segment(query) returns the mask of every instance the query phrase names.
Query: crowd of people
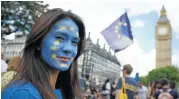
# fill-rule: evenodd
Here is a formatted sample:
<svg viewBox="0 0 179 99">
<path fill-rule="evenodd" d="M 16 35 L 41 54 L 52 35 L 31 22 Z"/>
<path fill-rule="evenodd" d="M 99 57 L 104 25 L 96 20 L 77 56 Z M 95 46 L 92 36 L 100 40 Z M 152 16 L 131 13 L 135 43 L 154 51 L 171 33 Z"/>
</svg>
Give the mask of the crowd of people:
<svg viewBox="0 0 179 99">
<path fill-rule="evenodd" d="M 132 67 L 129 65 L 125 65 L 122 71 L 123 71 L 123 75 L 125 79 L 125 85 L 126 93 L 128 98 L 126 99 L 179 99 L 179 92 L 177 88 L 175 86 L 175 82 L 171 81 L 170 81 L 166 78 L 161 78 L 161 79 L 157 81 L 151 82 L 146 86 L 142 83 L 144 82 L 136 82 L 133 77 L 130 77 L 130 75 L 132 71 Z M 102 87 L 89 87 L 89 80 L 87 80 L 88 83 L 87 88 L 84 92 L 84 95 L 86 99 L 120 99 L 120 94 L 121 94 L 119 90 L 121 90 L 122 84 L 122 80 L 121 78 L 119 79 L 111 80 L 107 79 Z M 84 89 L 85 89 L 83 84 L 83 86 L 80 87 Z M 124 99 L 126 98 L 121 98 Z"/>
<path fill-rule="evenodd" d="M 179 98 L 179 94 L 178 90 L 175 86 L 175 82 L 171 81 L 170 81 L 166 78 L 161 78 L 160 80 L 153 82 L 149 83 L 147 88 L 145 85 L 144 86 L 142 82 L 139 82 L 138 89 L 138 97 L 141 99 L 177 99 Z M 165 98 L 166 97 L 168 98 Z"/>
</svg>

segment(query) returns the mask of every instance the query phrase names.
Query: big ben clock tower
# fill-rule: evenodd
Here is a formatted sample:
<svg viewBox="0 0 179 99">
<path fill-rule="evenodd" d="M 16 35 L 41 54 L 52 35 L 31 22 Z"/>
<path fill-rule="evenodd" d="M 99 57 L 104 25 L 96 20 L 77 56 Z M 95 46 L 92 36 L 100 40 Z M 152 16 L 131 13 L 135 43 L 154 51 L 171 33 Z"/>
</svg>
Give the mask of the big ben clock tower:
<svg viewBox="0 0 179 99">
<path fill-rule="evenodd" d="M 156 67 L 159 68 L 157 67 L 171 66 L 171 45 L 172 41 L 171 43 L 172 37 L 172 31 L 171 27 L 170 22 L 167 17 L 165 7 L 163 6 L 161 11 L 160 12 L 160 17 L 157 23 L 156 30 Z"/>
</svg>

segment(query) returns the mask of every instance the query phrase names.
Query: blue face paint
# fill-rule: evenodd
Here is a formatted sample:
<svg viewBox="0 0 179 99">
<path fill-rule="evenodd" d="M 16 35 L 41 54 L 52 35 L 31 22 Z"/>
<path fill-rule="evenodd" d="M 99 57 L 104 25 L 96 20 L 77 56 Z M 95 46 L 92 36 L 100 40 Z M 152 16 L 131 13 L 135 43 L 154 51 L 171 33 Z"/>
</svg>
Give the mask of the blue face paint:
<svg viewBox="0 0 179 99">
<path fill-rule="evenodd" d="M 64 71 L 68 70 L 70 66 L 77 54 L 78 44 L 80 40 L 78 35 L 79 31 L 78 27 L 75 22 L 71 19 L 67 18 L 64 18 L 64 19 L 57 21 L 55 25 L 53 25 L 51 29 L 47 35 L 43 38 L 42 43 L 42 48 L 41 53 L 42 57 L 47 64 L 52 67 L 60 71 Z"/>
</svg>

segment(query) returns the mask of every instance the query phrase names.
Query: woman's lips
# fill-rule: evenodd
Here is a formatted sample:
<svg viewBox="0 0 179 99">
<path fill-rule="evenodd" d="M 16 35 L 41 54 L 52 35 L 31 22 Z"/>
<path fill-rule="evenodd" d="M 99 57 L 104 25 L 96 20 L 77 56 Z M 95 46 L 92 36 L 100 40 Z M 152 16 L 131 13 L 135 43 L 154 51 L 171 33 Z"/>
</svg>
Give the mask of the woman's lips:
<svg viewBox="0 0 179 99">
<path fill-rule="evenodd" d="M 65 63 L 71 60 L 69 59 L 71 58 L 66 57 L 58 57 L 60 61 Z"/>
</svg>

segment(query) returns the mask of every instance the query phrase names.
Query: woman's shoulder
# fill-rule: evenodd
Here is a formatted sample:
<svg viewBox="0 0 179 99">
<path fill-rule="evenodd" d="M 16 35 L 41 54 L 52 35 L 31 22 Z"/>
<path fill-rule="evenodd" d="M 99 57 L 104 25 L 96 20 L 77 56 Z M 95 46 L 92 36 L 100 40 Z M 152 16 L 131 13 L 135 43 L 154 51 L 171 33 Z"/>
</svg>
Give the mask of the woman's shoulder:
<svg viewBox="0 0 179 99">
<path fill-rule="evenodd" d="M 9 84 L 7 88 L 2 92 L 2 99 L 11 99 L 13 96 L 13 99 L 41 99 L 41 97 L 39 93 L 35 87 L 29 82 L 23 84 L 21 83 L 13 83 Z"/>
</svg>

